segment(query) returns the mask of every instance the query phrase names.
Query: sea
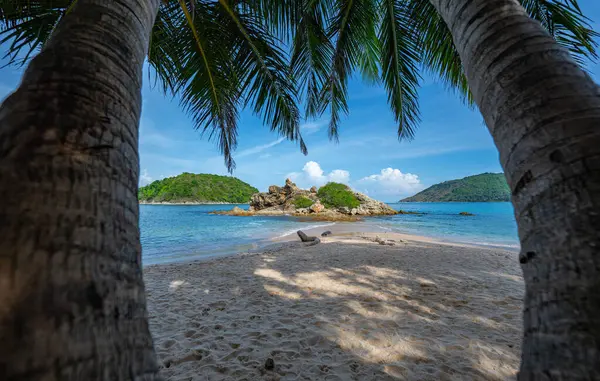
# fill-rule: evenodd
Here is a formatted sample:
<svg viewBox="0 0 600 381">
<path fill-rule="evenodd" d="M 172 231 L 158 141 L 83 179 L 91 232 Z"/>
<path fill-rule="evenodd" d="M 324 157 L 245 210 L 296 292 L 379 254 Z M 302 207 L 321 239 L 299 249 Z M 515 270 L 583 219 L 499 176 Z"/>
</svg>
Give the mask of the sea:
<svg viewBox="0 0 600 381">
<path fill-rule="evenodd" d="M 254 251 L 271 243 L 276 239 L 295 234 L 298 229 L 321 228 L 325 229 L 335 223 L 302 219 L 285 216 L 262 216 L 242 217 L 210 214 L 211 212 L 221 210 L 231 210 L 235 205 L 140 205 L 140 224 L 143 264 L 147 265 L 194 260 Z M 368 231 L 388 231 L 430 237 L 438 240 L 518 250 L 519 246 L 516 223 L 511 203 L 506 202 L 496 203 L 389 203 L 395 210 L 414 211 L 422 214 L 402 214 L 391 216 L 368 217 L 361 222 Z M 460 216 L 460 211 L 475 214 L 472 216 Z M 248 205 L 236 205 L 244 209 L 247 209 Z"/>
</svg>

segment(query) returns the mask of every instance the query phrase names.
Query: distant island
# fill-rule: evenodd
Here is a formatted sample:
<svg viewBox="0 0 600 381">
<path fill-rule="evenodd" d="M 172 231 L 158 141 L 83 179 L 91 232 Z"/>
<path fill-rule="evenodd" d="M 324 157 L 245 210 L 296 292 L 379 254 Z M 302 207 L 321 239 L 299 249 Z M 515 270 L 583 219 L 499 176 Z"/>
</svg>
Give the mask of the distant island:
<svg viewBox="0 0 600 381">
<path fill-rule="evenodd" d="M 469 176 L 461 179 L 446 181 L 432 186 L 422 191 L 411 197 L 400 200 L 400 202 L 495 202 L 510 201 L 510 190 L 506 181 L 503 173 L 484 173 L 479 175 Z"/>
<path fill-rule="evenodd" d="M 183 173 L 177 176 L 155 181 L 146 186 L 140 188 L 138 194 L 139 202 L 145 204 L 176 203 L 248 203 L 252 195 L 259 191 L 250 185 L 234 177 L 206 174 Z"/>
</svg>

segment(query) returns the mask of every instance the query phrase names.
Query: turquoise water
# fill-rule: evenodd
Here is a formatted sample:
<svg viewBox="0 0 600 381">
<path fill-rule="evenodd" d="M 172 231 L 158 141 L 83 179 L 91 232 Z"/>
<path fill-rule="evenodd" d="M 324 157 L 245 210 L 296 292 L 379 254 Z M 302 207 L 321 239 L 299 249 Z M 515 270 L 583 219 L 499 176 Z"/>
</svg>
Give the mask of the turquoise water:
<svg viewBox="0 0 600 381">
<path fill-rule="evenodd" d="M 143 261 L 145 265 L 194 259 L 237 253 L 255 249 L 267 243 L 271 238 L 293 233 L 299 229 L 331 225 L 331 223 L 300 220 L 292 217 L 240 217 L 208 214 L 216 210 L 230 210 L 234 205 L 140 205 L 140 224 L 143 253 Z M 390 205 L 396 209 L 424 212 L 424 215 L 402 215 L 367 218 L 364 222 L 379 229 L 432 237 L 444 240 L 514 248 L 518 247 L 517 231 L 511 204 L 507 203 L 400 203 Z M 457 214 L 462 211 L 473 213 L 476 216 L 461 216 Z M 244 209 L 248 205 L 238 205 Z"/>
<path fill-rule="evenodd" d="M 512 204 L 508 202 L 496 202 L 492 203 L 398 203 L 389 205 L 397 210 L 422 212 L 422 215 L 412 215 L 408 214 L 385 217 L 378 217 L 376 220 L 381 226 L 396 232 L 432 237 L 449 241 L 504 247 L 515 249 L 519 247 L 516 222 L 514 218 Z M 475 214 L 474 216 L 460 216 L 459 212 L 467 212 Z"/>
<path fill-rule="evenodd" d="M 216 210 L 231 210 L 235 205 L 140 205 L 140 230 L 144 265 L 203 258 L 242 252 L 255 249 L 262 244 L 266 244 L 270 238 L 292 233 L 299 229 L 330 225 L 333 223 L 321 222 L 304 222 L 292 217 L 241 217 L 209 214 Z M 236 205 L 247 210 L 248 205 Z"/>
</svg>

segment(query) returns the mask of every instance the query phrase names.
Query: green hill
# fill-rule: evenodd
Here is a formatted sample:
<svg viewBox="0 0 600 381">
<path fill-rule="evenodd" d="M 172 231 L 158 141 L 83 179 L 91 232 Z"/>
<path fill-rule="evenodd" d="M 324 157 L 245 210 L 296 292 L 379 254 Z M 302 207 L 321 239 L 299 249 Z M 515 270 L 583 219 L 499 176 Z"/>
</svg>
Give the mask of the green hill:
<svg viewBox="0 0 600 381">
<path fill-rule="evenodd" d="M 510 201 L 510 190 L 502 173 L 484 173 L 482 174 L 466 177 L 462 179 L 447 181 L 434 185 L 422 191 L 411 197 L 399 201 L 402 202 L 485 202 Z"/>
<path fill-rule="evenodd" d="M 251 195 L 258 192 L 257 189 L 242 181 L 234 177 L 204 174 L 183 173 L 175 177 L 171 177 L 155 181 L 148 185 L 140 188 L 138 195 L 139 201 L 144 203 L 163 202 L 182 203 L 187 202 L 192 203 L 196 202 L 201 203 L 205 202 L 244 203 L 249 202 Z"/>
</svg>

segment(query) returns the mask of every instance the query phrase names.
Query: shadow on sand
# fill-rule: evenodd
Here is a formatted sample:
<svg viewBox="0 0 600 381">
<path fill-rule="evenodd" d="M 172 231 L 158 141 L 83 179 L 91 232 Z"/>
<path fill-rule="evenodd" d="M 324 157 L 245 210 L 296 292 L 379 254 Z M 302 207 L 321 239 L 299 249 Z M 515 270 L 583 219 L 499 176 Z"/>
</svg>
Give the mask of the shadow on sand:
<svg viewBox="0 0 600 381">
<path fill-rule="evenodd" d="M 519 363 L 523 285 L 515 253 L 416 242 L 389 247 L 358 240 L 346 242 L 328 242 L 309 248 L 298 245 L 258 255 L 226 258 L 214 261 L 148 267 L 144 273 L 148 286 L 151 327 L 165 378 L 177 380 L 513 380 Z M 267 358 L 274 359 L 275 369 L 266 371 L 264 364 Z"/>
</svg>

